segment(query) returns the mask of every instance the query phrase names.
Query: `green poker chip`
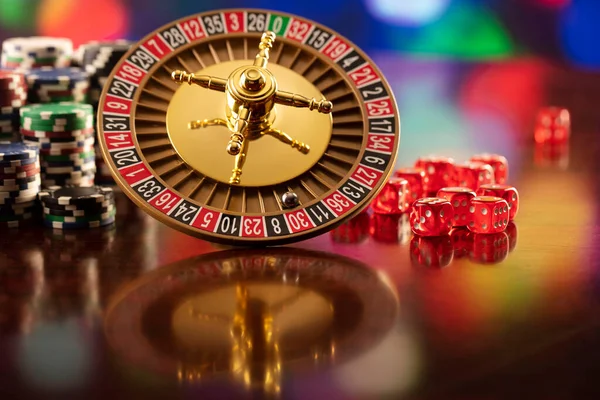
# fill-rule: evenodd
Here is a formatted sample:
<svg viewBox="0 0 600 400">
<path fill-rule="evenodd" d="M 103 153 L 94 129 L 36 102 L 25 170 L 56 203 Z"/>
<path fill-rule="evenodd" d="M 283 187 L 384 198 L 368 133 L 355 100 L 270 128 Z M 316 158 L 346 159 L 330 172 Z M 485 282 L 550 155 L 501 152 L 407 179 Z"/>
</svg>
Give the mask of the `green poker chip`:
<svg viewBox="0 0 600 400">
<path fill-rule="evenodd" d="M 114 206 L 108 207 L 108 211 L 102 214 L 91 215 L 81 216 L 65 216 L 55 215 L 48 213 L 44 213 L 44 218 L 46 221 L 55 222 L 74 223 L 87 222 L 100 221 L 115 217 L 116 213 L 116 209 Z"/>
<path fill-rule="evenodd" d="M 46 120 L 67 119 L 93 117 L 93 109 L 92 105 L 72 102 L 61 102 L 57 103 L 48 103 L 27 105 L 20 108 L 20 114 L 22 118 L 30 118 L 33 120 Z"/>
<path fill-rule="evenodd" d="M 76 153 L 68 155 L 44 155 L 43 159 L 47 162 L 56 162 L 71 161 L 75 161 L 81 159 L 89 159 L 95 157 L 95 151 L 89 151 L 91 152 Z"/>
</svg>

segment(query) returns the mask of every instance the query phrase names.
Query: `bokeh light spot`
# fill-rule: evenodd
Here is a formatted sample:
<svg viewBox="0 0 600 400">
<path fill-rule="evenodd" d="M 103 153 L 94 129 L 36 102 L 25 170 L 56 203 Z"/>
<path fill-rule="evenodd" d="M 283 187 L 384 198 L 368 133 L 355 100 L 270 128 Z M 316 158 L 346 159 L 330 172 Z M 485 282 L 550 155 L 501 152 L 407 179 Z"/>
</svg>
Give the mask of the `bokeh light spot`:
<svg viewBox="0 0 600 400">
<path fill-rule="evenodd" d="M 385 22 L 402 25 L 422 25 L 430 22 L 440 17 L 446 9 L 450 0 L 420 0 L 416 1 L 382 0 L 366 0 L 366 4 L 367 8 L 374 17 Z"/>
<path fill-rule="evenodd" d="M 42 0 L 37 12 L 37 21 L 40 35 L 67 37 L 72 39 L 75 46 L 92 40 L 115 39 L 125 38 L 128 31 L 128 10 L 121 0 L 82 1 L 76 0 Z"/>
<path fill-rule="evenodd" d="M 600 1 L 596 0 L 578 0 L 580 1 L 574 2 L 565 9 L 561 16 L 560 26 L 561 34 L 561 43 L 564 51 L 567 57 L 580 66 L 585 67 L 600 67 L 600 53 L 598 45 L 598 38 L 600 34 Z"/>
</svg>

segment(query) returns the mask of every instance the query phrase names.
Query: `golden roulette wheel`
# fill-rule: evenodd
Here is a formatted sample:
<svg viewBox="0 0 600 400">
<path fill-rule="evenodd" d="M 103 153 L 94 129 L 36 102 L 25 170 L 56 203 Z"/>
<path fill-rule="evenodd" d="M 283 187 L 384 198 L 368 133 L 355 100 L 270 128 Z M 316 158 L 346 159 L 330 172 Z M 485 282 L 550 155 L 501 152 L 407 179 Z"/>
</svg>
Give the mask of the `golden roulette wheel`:
<svg viewBox="0 0 600 400">
<path fill-rule="evenodd" d="M 391 90 L 381 72 L 363 52 L 341 35 L 318 24 L 290 14 L 260 10 L 224 10 L 191 15 L 159 28 L 135 44 L 114 69 L 106 84 L 100 100 L 98 130 L 103 154 L 117 183 L 135 203 L 157 219 L 180 231 L 212 241 L 230 244 L 277 244 L 305 239 L 327 231 L 364 209 L 386 181 L 394 166 L 400 137 L 398 110 Z"/>
</svg>

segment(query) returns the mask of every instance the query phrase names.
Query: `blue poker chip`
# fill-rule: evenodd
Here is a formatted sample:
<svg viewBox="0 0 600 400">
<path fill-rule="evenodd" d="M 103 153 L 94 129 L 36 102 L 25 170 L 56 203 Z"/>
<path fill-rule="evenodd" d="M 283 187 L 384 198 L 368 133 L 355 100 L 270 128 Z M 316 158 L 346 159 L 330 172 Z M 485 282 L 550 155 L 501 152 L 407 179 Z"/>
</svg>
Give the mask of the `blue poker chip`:
<svg viewBox="0 0 600 400">
<path fill-rule="evenodd" d="M 11 144 L 4 144 L 0 145 L 0 162 L 4 161 L 23 160 L 30 159 L 34 159 L 38 156 L 39 152 L 38 148 L 32 146 L 28 146 L 22 143 L 15 143 Z"/>
<path fill-rule="evenodd" d="M 93 146 L 95 142 L 95 138 L 92 136 L 84 140 L 72 141 L 67 142 L 49 143 L 44 142 L 40 143 L 27 140 L 23 140 L 23 143 L 31 145 L 37 145 L 41 149 L 47 150 L 58 149 L 72 149 L 84 147 Z"/>
<path fill-rule="evenodd" d="M 34 164 L 39 161 L 39 157 L 35 156 L 37 157 L 27 159 L 7 160 L 0 160 L 0 169 L 7 168 L 20 167 L 28 165 Z M 0 144 L 0 146 L 12 145 L 13 143 L 9 144 Z"/>
<path fill-rule="evenodd" d="M 62 68 L 42 67 L 43 68 L 32 69 L 27 73 L 26 78 L 29 88 L 34 88 L 41 85 L 56 85 L 67 86 L 74 85 L 79 82 L 89 79 L 89 73 L 82 69 L 77 67 Z"/>
</svg>

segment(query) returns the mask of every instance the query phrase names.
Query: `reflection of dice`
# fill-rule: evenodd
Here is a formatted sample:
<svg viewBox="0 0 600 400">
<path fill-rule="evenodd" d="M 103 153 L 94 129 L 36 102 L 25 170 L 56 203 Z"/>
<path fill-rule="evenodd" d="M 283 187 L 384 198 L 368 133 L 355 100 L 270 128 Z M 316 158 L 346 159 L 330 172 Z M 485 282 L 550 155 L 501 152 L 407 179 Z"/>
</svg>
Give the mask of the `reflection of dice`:
<svg viewBox="0 0 600 400">
<path fill-rule="evenodd" d="M 495 182 L 500 184 L 504 184 L 508 177 L 508 161 L 503 155 L 483 153 L 471 157 L 470 161 L 477 162 L 481 162 L 489 165 L 493 168 L 494 174 Z"/>
<path fill-rule="evenodd" d="M 450 236 L 452 240 L 454 251 L 454 258 L 460 258 L 468 256 L 471 251 L 472 251 L 473 233 L 464 227 L 456 227 L 450 232 Z"/>
<path fill-rule="evenodd" d="M 567 143 L 559 143 L 555 144 L 551 143 L 536 143 L 534 147 L 534 162 L 536 166 L 546 168 L 551 167 L 553 168 L 564 169 L 568 168 L 570 160 L 569 161 L 570 151 L 568 141 Z"/>
<path fill-rule="evenodd" d="M 457 186 L 469 188 L 473 190 L 484 184 L 494 183 L 494 172 L 491 165 L 480 162 L 469 161 L 454 166 L 453 184 Z"/>
<path fill-rule="evenodd" d="M 378 242 L 389 243 L 405 243 L 411 238 L 412 234 L 407 214 L 395 215 L 374 214 L 371 216 L 370 227 L 370 234 L 373 239 Z"/>
<path fill-rule="evenodd" d="M 424 236 L 439 236 L 446 235 L 451 231 L 454 214 L 453 207 L 447 200 L 434 197 L 418 199 L 413 205 L 410 217 L 411 230 L 416 234 Z"/>
<path fill-rule="evenodd" d="M 391 177 L 370 205 L 374 212 L 378 214 L 400 214 L 406 211 L 410 207 L 409 194 L 409 187 L 408 182 L 406 179 L 395 177 Z"/>
<path fill-rule="evenodd" d="M 364 241 L 368 237 L 369 227 L 369 215 L 365 212 L 361 212 L 361 213 L 349 220 L 343 223 L 331 231 L 330 234 L 334 242 L 343 243 L 359 243 Z"/>
<path fill-rule="evenodd" d="M 517 225 L 513 222 L 511 220 L 507 226 L 506 231 L 505 231 L 508 236 L 509 244 L 509 252 L 512 252 L 515 248 L 517 244 L 518 236 L 518 232 Z"/>
<path fill-rule="evenodd" d="M 461 187 L 447 187 L 439 190 L 436 196 L 447 200 L 453 205 L 454 212 L 453 226 L 466 226 L 468 222 L 468 216 L 471 200 L 472 198 L 476 196 L 475 192 L 470 189 Z"/>
<path fill-rule="evenodd" d="M 409 197 L 411 205 L 415 201 L 421 198 L 426 196 L 425 189 L 429 181 L 429 179 L 425 172 L 422 168 L 414 168 L 408 167 L 406 168 L 401 168 L 395 171 L 395 176 L 401 178 L 406 179 L 408 183 L 410 195 Z"/>
<path fill-rule="evenodd" d="M 513 220 L 517 214 L 519 206 L 519 197 L 518 192 L 515 187 L 507 185 L 493 184 L 489 184 L 487 185 L 482 185 L 477 191 L 477 196 L 494 196 L 502 198 L 507 201 L 509 209 L 509 220 Z"/>
<path fill-rule="evenodd" d="M 546 107 L 539 110 L 537 117 L 536 125 L 534 134 L 534 138 L 537 143 L 550 143 L 554 144 L 568 142 L 570 135 L 570 115 L 568 110 L 564 108 L 554 107 Z"/>
<path fill-rule="evenodd" d="M 449 186 L 454 172 L 454 159 L 446 157 L 429 156 L 419 158 L 415 164 L 415 167 L 423 169 L 428 179 L 425 188 L 426 195 L 435 195 L 440 188 Z"/>
<path fill-rule="evenodd" d="M 491 234 L 473 234 L 473 249 L 470 255 L 470 260 L 475 263 L 490 264 L 499 263 L 507 258 L 509 251 L 509 238 L 505 231 Z"/>
<path fill-rule="evenodd" d="M 454 251 L 451 239 L 447 236 L 439 237 L 424 237 L 415 235 L 411 241 L 410 253 L 410 257 L 413 264 L 431 267 L 436 267 L 440 268 L 448 266 L 452 262 Z"/>
<path fill-rule="evenodd" d="M 508 203 L 502 198 L 491 196 L 477 196 L 472 199 L 469 211 L 469 218 L 468 229 L 476 233 L 493 233 L 502 232 L 506 229 L 509 219 Z"/>
</svg>

